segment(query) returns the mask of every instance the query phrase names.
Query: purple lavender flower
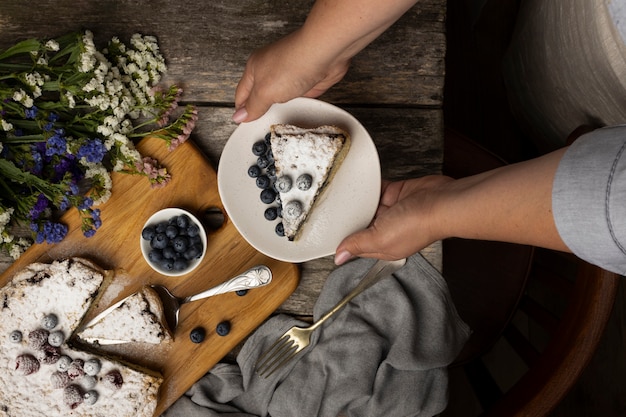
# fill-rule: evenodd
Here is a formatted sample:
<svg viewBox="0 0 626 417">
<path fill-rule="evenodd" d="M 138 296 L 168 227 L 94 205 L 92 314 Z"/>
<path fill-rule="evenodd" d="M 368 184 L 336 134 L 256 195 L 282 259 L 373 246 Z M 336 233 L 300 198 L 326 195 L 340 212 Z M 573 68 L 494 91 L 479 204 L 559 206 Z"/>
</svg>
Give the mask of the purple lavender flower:
<svg viewBox="0 0 626 417">
<path fill-rule="evenodd" d="M 78 185 L 74 182 L 70 182 L 69 185 L 69 191 L 71 194 L 72 195 L 78 195 L 78 194 L 80 191 Z"/>
<path fill-rule="evenodd" d="M 26 119 L 30 119 L 34 120 L 36 117 L 38 112 L 38 108 L 35 106 L 33 106 L 25 110 L 25 115 Z"/>
<path fill-rule="evenodd" d="M 36 243 L 41 243 L 45 242 L 52 243 L 58 243 L 62 241 L 67 234 L 68 230 L 67 226 L 63 224 L 50 221 L 47 221 L 37 226 L 35 239 Z M 31 223 L 31 229 L 33 226 Z"/>
<path fill-rule="evenodd" d="M 52 230 L 52 233 L 49 235 L 48 240 L 51 243 L 58 243 L 62 241 L 65 237 L 67 235 L 68 229 L 66 225 L 59 223 L 54 223 Z"/>
<path fill-rule="evenodd" d="M 50 202 L 46 196 L 42 193 L 40 193 L 35 204 L 33 206 L 29 212 L 30 219 L 34 221 L 40 218 L 41 214 L 48 208 Z"/>
<path fill-rule="evenodd" d="M 70 208 L 71 204 L 71 203 L 67 196 L 64 196 L 60 203 L 59 204 L 59 209 L 62 211 L 64 211 Z"/>
<path fill-rule="evenodd" d="M 56 175 L 53 178 L 54 181 L 60 181 L 64 177 L 66 173 L 75 171 L 75 159 L 73 155 L 65 155 L 65 157 L 59 158 L 57 163 L 53 167 Z"/>
<path fill-rule="evenodd" d="M 89 197 L 84 197 L 82 201 L 77 207 L 80 210 L 89 210 L 90 208 L 93 204 L 93 199 Z"/>
<path fill-rule="evenodd" d="M 49 225 L 48 232 L 46 239 L 49 243 L 58 243 L 62 241 L 67 234 L 68 230 L 66 225 L 59 223 L 52 222 L 48 222 L 47 225 Z"/>
<path fill-rule="evenodd" d="M 100 217 L 101 213 L 100 209 L 93 209 L 92 212 L 92 218 L 95 229 L 99 229 L 101 227 L 102 223 L 102 222 Z"/>
<path fill-rule="evenodd" d="M 88 208 L 80 210 L 85 214 L 88 214 L 88 216 L 83 217 L 82 224 L 82 229 L 84 237 L 92 237 L 101 226 L 102 222 L 100 218 L 100 209 L 95 209 Z M 93 204 L 93 200 L 89 202 Z"/>
<path fill-rule="evenodd" d="M 31 147 L 32 167 L 30 167 L 30 171 L 34 174 L 37 175 L 41 174 L 43 170 L 44 164 L 43 158 L 41 153 L 36 146 Z"/>
<path fill-rule="evenodd" d="M 37 143 L 33 144 L 33 149 L 42 154 L 45 154 L 46 147 L 46 143 L 44 142 L 35 142 Z"/>
<path fill-rule="evenodd" d="M 87 161 L 93 163 L 97 163 L 101 162 L 105 155 L 107 151 L 104 145 L 101 140 L 96 138 L 87 140 L 78 150 L 77 155 L 80 158 L 85 157 Z"/>
<path fill-rule="evenodd" d="M 47 156 L 60 155 L 64 155 L 67 149 L 66 146 L 66 139 L 63 135 L 64 133 L 63 129 L 56 129 L 54 135 L 50 137 L 47 141 L 47 145 L 46 154 Z"/>
</svg>

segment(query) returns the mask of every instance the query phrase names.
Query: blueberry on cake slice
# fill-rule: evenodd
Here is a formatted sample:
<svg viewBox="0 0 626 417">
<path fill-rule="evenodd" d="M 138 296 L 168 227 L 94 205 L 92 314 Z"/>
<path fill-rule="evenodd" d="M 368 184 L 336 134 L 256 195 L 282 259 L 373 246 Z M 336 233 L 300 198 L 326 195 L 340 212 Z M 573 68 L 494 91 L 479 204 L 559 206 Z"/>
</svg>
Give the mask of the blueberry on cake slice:
<svg viewBox="0 0 626 417">
<path fill-rule="evenodd" d="M 327 187 L 343 161 L 350 146 L 350 137 L 348 133 L 336 126 L 321 126 L 310 129 L 284 124 L 271 125 L 270 144 L 276 171 L 276 181 L 274 186 L 279 195 L 282 206 L 282 222 L 284 234 L 290 241 L 296 240 L 322 192 Z"/>
<path fill-rule="evenodd" d="M 141 343 L 158 344 L 171 341 L 172 338 L 166 326 L 161 301 L 155 291 L 147 285 L 139 291 L 125 298 L 99 319 L 89 324 L 77 333 L 77 337 L 83 341 L 90 343 L 103 345 L 127 343 Z"/>
</svg>

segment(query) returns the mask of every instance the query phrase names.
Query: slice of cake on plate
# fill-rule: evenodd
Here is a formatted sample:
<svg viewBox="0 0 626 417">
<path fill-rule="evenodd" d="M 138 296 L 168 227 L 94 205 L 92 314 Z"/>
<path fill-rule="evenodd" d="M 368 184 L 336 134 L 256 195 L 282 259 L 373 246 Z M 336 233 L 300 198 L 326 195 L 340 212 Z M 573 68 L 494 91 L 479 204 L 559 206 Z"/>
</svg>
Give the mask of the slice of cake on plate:
<svg viewBox="0 0 626 417">
<path fill-rule="evenodd" d="M 139 291 L 123 299 L 100 317 L 90 322 L 88 326 L 77 332 L 77 337 L 85 342 L 102 345 L 126 343 L 142 343 L 157 344 L 171 341 L 172 337 L 164 324 L 163 306 L 159 297 L 153 289 L 147 286 Z"/>
<path fill-rule="evenodd" d="M 271 125 L 270 140 L 270 145 L 273 156 L 276 172 L 275 188 L 279 195 L 282 206 L 282 220 L 284 235 L 291 241 L 296 240 L 319 199 L 321 194 L 331 181 L 344 159 L 350 146 L 350 137 L 348 133 L 335 126 L 321 126 L 310 129 L 284 124 Z"/>
</svg>

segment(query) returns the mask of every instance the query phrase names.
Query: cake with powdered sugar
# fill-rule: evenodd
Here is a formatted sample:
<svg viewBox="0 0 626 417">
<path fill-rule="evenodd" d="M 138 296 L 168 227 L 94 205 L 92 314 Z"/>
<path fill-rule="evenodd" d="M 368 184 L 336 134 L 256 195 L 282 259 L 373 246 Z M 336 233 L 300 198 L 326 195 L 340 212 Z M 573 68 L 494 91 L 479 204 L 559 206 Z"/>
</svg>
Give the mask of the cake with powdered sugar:
<svg viewBox="0 0 626 417">
<path fill-rule="evenodd" d="M 162 377 L 154 372 L 117 361 L 95 353 L 83 351 L 70 345 L 68 341 L 111 277 L 95 264 L 83 259 L 73 258 L 49 263 L 34 263 L 17 273 L 7 285 L 0 289 L 1 310 L 0 315 L 0 416 L 23 417 L 48 417 L 65 416 L 88 417 L 116 416 L 151 417 L 154 413 Z"/>
<path fill-rule="evenodd" d="M 158 344 L 171 341 L 172 337 L 166 326 L 162 304 L 156 291 L 145 285 L 141 290 L 125 298 L 116 306 L 111 311 L 107 312 L 99 319 L 89 323 L 86 327 L 78 331 L 76 335 L 79 340 L 96 345 L 103 345 L 129 343 L 141 343 Z"/>
<path fill-rule="evenodd" d="M 321 194 L 330 182 L 342 163 L 350 147 L 350 135 L 340 127 L 326 125 L 309 129 L 287 124 L 276 124 L 271 126 L 270 133 L 270 146 L 274 161 L 276 173 L 276 181 L 274 186 L 279 195 L 280 202 L 282 206 L 282 224 L 284 236 L 292 241 L 297 239 L 303 227 Z"/>
</svg>

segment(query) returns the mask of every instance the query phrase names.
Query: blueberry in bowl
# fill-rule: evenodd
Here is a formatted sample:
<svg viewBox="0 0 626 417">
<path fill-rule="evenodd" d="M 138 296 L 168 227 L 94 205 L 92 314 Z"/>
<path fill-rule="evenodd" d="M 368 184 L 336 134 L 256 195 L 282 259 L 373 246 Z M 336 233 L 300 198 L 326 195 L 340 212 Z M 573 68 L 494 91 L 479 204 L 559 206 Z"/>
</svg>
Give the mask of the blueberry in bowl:
<svg viewBox="0 0 626 417">
<path fill-rule="evenodd" d="M 155 213 L 148 219 L 141 230 L 140 243 L 141 250 L 145 260 L 155 271 L 168 276 L 179 276 L 189 273 L 199 265 L 205 254 L 208 241 L 205 229 L 197 218 L 187 211 L 179 208 L 166 208 Z"/>
</svg>

